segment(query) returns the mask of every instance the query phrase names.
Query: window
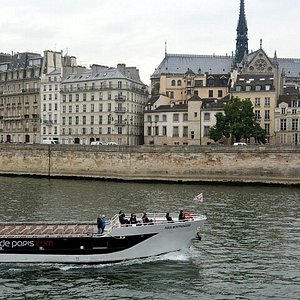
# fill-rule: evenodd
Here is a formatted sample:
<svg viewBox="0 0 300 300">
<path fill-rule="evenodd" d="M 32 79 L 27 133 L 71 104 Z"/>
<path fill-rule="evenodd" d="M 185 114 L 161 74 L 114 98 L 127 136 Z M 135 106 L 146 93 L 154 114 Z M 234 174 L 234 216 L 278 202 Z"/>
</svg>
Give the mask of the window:
<svg viewBox="0 0 300 300">
<path fill-rule="evenodd" d="M 183 129 L 183 137 L 188 137 L 188 126 L 184 126 Z"/>
<path fill-rule="evenodd" d="M 94 112 L 94 104 L 91 104 L 91 112 Z"/>
<path fill-rule="evenodd" d="M 260 120 L 261 118 L 260 111 L 259 110 L 255 110 L 255 116 L 257 120 Z"/>
<path fill-rule="evenodd" d="M 167 135 L 167 126 L 163 126 L 162 129 L 162 135 L 165 136 Z"/>
<path fill-rule="evenodd" d="M 270 110 L 265 110 L 265 120 L 270 120 Z"/>
<path fill-rule="evenodd" d="M 69 102 L 72 102 L 72 94 L 69 94 Z"/>
<path fill-rule="evenodd" d="M 265 100 L 265 106 L 270 106 L 270 97 L 266 97 Z"/>
<path fill-rule="evenodd" d="M 179 114 L 173 114 L 173 122 L 178 122 L 179 120 Z"/>
<path fill-rule="evenodd" d="M 268 124 L 265 124 L 265 132 L 268 136 L 270 133 L 270 124 L 266 123 Z"/>
<path fill-rule="evenodd" d="M 66 102 L 66 95 L 63 95 L 63 102 Z"/>
<path fill-rule="evenodd" d="M 167 122 L 167 115 L 163 115 L 162 117 L 162 121 L 165 122 Z M 149 118 L 151 119 L 151 117 Z M 150 121 L 151 121 L 152 120 L 150 120 Z"/>
<path fill-rule="evenodd" d="M 86 101 L 86 94 L 84 92 L 83 97 L 83 101 Z"/>
<path fill-rule="evenodd" d="M 69 113 L 72 113 L 72 106 L 70 104 L 69 109 Z"/>
<path fill-rule="evenodd" d="M 75 116 L 75 125 L 79 125 L 79 116 Z"/>
<path fill-rule="evenodd" d="M 281 109 L 281 114 L 286 114 L 286 109 L 287 108 L 283 107 Z"/>
<path fill-rule="evenodd" d="M 297 109 L 292 109 L 292 114 L 297 114 Z"/>
<path fill-rule="evenodd" d="M 99 124 L 103 124 L 103 116 L 101 115 L 99 115 Z"/>
<path fill-rule="evenodd" d="M 194 117 L 197 118 L 197 112 L 194 112 Z"/>
<path fill-rule="evenodd" d="M 255 87 L 255 91 L 260 91 L 261 90 L 261 86 L 260 85 L 256 85 Z"/>
<path fill-rule="evenodd" d="M 183 121 L 188 121 L 188 115 L 189 114 L 185 113 L 183 115 Z"/>
<path fill-rule="evenodd" d="M 210 113 L 206 112 L 205 114 L 204 112 L 204 120 L 206 121 L 210 121 Z"/>
<path fill-rule="evenodd" d="M 292 119 L 292 131 L 297 131 L 298 129 L 298 119 Z"/>
<path fill-rule="evenodd" d="M 203 86 L 203 80 L 195 80 L 195 87 L 199 87 Z"/>
<path fill-rule="evenodd" d="M 223 91 L 222 90 L 218 90 L 218 96 L 219 98 L 223 97 Z"/>
<path fill-rule="evenodd" d="M 213 90 L 209 90 L 208 93 L 208 97 L 211 97 L 209 98 L 214 97 L 213 93 L 214 95 Z"/>
<path fill-rule="evenodd" d="M 86 125 L 86 116 L 83 116 L 82 119 L 82 124 L 85 125 Z"/>
<path fill-rule="evenodd" d="M 103 110 L 103 104 L 101 104 L 103 103 L 99 104 L 99 112 L 102 112 Z"/>
<path fill-rule="evenodd" d="M 66 125 L 66 117 L 62 117 L 62 125 Z"/>
<path fill-rule="evenodd" d="M 241 91 L 241 86 L 239 85 L 236 86 L 236 91 Z"/>
<path fill-rule="evenodd" d="M 204 126 L 204 133 L 203 133 L 205 137 L 209 136 L 209 134 L 210 126 Z"/>
<path fill-rule="evenodd" d="M 194 139 L 195 136 L 194 131 L 191 131 L 191 139 Z"/>
<path fill-rule="evenodd" d="M 94 116 L 91 116 L 90 123 L 92 125 L 94 125 Z"/>
<path fill-rule="evenodd" d="M 91 94 L 91 101 L 94 101 L 94 94 Z"/>
<path fill-rule="evenodd" d="M 75 110 L 75 112 L 79 112 L 79 105 L 76 105 Z"/>
<path fill-rule="evenodd" d="M 251 91 L 251 86 L 247 85 L 245 88 L 245 91 Z"/>
<path fill-rule="evenodd" d="M 69 117 L 69 121 L 68 124 L 71 125 L 72 125 L 72 117 Z"/>
<path fill-rule="evenodd" d="M 280 119 L 280 130 L 282 131 L 286 131 L 287 128 L 286 123 L 287 125 L 286 119 Z"/>
<path fill-rule="evenodd" d="M 173 129 L 173 137 L 178 137 L 179 135 L 179 130 L 178 126 L 174 126 Z"/>
<path fill-rule="evenodd" d="M 121 89 L 122 87 L 122 81 L 118 81 L 118 88 Z"/>
<path fill-rule="evenodd" d="M 271 87 L 270 85 L 266 85 L 265 88 L 266 91 L 268 91 L 272 88 Z"/>
<path fill-rule="evenodd" d="M 171 86 L 175 86 L 176 85 L 176 81 L 174 80 L 171 81 Z"/>
<path fill-rule="evenodd" d="M 178 86 L 181 86 L 182 84 L 181 80 L 178 80 L 177 83 Z"/>
<path fill-rule="evenodd" d="M 147 129 L 147 135 L 150 136 L 151 136 L 151 126 L 148 126 Z"/>
<path fill-rule="evenodd" d="M 174 99 L 174 92 L 172 90 L 171 92 L 169 92 L 171 100 L 172 99 Z"/>
<path fill-rule="evenodd" d="M 155 122 L 159 122 L 159 115 L 155 115 Z"/>
<path fill-rule="evenodd" d="M 82 128 L 82 134 L 86 134 L 86 128 Z"/>
<path fill-rule="evenodd" d="M 255 98 L 255 107 L 259 107 L 260 105 L 260 98 Z"/>
<path fill-rule="evenodd" d="M 86 104 L 83 104 L 83 112 L 86 112 Z"/>
<path fill-rule="evenodd" d="M 147 116 L 147 122 L 151 122 L 152 118 L 151 120 L 151 116 Z"/>
</svg>

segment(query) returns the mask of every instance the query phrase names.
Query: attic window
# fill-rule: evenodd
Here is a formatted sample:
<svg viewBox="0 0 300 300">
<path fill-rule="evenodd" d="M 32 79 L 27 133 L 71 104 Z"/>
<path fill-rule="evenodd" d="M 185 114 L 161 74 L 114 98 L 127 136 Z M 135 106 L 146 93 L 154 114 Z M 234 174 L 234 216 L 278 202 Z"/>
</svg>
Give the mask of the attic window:
<svg viewBox="0 0 300 300">
<path fill-rule="evenodd" d="M 261 90 L 261 86 L 260 85 L 256 85 L 255 87 L 255 91 L 260 91 Z"/>
<path fill-rule="evenodd" d="M 236 91 L 241 91 L 241 86 L 239 85 L 236 86 Z"/>
</svg>

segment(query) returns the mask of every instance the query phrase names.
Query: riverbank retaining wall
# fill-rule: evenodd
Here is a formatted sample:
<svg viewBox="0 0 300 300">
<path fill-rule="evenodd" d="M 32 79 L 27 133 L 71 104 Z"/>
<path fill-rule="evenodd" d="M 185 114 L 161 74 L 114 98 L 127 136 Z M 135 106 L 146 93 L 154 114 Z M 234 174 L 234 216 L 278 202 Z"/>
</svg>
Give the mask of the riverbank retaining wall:
<svg viewBox="0 0 300 300">
<path fill-rule="evenodd" d="M 180 146 L 94 146 L 72 145 L 33 145 L 11 144 L 0 144 L 0 175 L 22 175 L 56 177 L 85 177 L 105 179 L 152 181 L 194 182 L 251 183 L 300 185 L 300 147 L 279 147 L 257 146 L 238 147 Z"/>
</svg>

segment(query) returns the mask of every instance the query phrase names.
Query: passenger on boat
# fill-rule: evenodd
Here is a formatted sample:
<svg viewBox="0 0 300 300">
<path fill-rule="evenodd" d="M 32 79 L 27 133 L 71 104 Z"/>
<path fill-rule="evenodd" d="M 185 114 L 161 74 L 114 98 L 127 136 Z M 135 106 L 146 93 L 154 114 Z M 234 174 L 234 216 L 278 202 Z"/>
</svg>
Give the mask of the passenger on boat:
<svg viewBox="0 0 300 300">
<path fill-rule="evenodd" d="M 180 212 L 178 218 L 179 221 L 182 221 L 186 219 L 183 211 L 184 210 L 180 210 Z"/>
<path fill-rule="evenodd" d="M 173 222 L 172 218 L 169 213 L 170 212 L 167 212 L 165 217 L 166 217 L 167 222 Z"/>
<path fill-rule="evenodd" d="M 130 223 L 131 224 L 137 224 L 138 223 L 136 217 L 136 215 L 132 213 L 131 212 Z"/>
<path fill-rule="evenodd" d="M 149 223 L 153 222 L 153 220 L 148 218 L 147 213 L 144 212 L 142 218 L 143 223 Z"/>
<path fill-rule="evenodd" d="M 130 223 L 128 219 L 125 218 L 125 214 L 121 211 L 119 213 L 119 222 L 122 224 L 129 224 Z"/>
<path fill-rule="evenodd" d="M 97 224 L 98 232 L 96 233 L 101 234 L 102 234 L 105 228 L 105 215 L 102 215 L 100 213 L 97 219 Z"/>
</svg>

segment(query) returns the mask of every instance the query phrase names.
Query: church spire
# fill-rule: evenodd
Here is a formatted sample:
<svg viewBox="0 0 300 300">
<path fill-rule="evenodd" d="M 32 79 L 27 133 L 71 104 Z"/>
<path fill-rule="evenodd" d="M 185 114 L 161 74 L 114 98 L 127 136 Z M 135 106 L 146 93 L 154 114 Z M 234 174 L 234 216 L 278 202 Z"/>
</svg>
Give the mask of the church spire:
<svg viewBox="0 0 300 300">
<path fill-rule="evenodd" d="M 243 60 L 245 53 L 248 54 L 248 30 L 246 18 L 245 13 L 245 9 L 244 0 L 240 0 L 240 10 L 238 23 L 237 28 L 236 48 L 235 63 L 238 64 Z"/>
</svg>

